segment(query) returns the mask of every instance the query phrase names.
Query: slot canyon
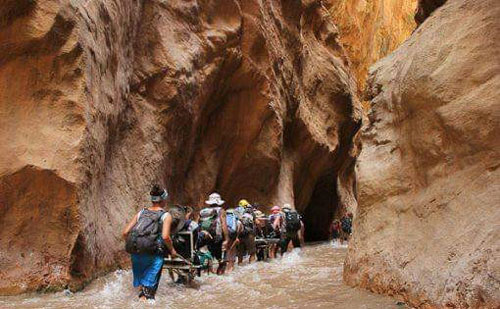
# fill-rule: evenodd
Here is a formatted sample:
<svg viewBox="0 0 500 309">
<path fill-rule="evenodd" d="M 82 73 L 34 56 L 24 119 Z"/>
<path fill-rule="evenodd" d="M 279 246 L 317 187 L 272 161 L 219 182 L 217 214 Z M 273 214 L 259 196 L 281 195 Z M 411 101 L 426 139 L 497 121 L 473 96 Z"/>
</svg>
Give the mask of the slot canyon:
<svg viewBox="0 0 500 309">
<path fill-rule="evenodd" d="M 303 215 L 306 241 L 327 241 L 331 222 L 348 212 L 354 213 L 353 231 L 342 276 L 348 285 L 396 297 L 417 308 L 500 308 L 500 172 L 500 2 L 496 0 L 97 0 L 3 0 L 0 9 L 0 295 L 82 289 L 93 280 L 115 270 L 129 267 L 129 256 L 124 250 L 121 231 L 130 217 L 147 204 L 151 183 L 160 183 L 169 191 L 169 202 L 201 207 L 211 191 L 220 193 L 228 205 L 236 205 L 241 197 L 268 208 L 289 203 Z"/>
</svg>

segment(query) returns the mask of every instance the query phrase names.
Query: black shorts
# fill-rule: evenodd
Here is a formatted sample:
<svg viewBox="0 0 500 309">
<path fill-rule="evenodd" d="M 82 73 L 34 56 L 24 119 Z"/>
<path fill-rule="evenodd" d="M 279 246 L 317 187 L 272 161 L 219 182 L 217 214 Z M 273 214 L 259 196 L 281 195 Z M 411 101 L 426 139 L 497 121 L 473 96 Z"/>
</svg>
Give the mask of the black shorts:
<svg viewBox="0 0 500 309">
<path fill-rule="evenodd" d="M 213 241 L 207 244 L 208 249 L 212 255 L 212 256 L 218 260 L 222 260 L 222 245 L 223 241 L 221 240 L 219 241 Z"/>
<path fill-rule="evenodd" d="M 290 242 L 291 240 L 295 248 L 301 247 L 300 239 L 299 239 L 298 235 L 291 236 L 285 235 L 281 240 L 280 245 L 282 254 L 286 252 L 287 252 L 288 246 Z"/>
<path fill-rule="evenodd" d="M 243 238 L 240 238 L 240 242 L 237 246 L 238 254 L 240 256 L 244 256 L 245 254 L 252 255 L 256 253 L 255 235 L 251 234 L 250 234 Z"/>
</svg>

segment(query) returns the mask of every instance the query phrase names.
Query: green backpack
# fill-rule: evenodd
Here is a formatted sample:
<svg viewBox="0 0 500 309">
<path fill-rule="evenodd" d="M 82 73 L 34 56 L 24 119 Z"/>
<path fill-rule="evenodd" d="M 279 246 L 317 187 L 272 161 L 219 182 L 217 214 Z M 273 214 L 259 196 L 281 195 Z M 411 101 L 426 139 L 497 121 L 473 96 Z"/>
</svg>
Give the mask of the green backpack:
<svg viewBox="0 0 500 309">
<path fill-rule="evenodd" d="M 219 221 L 218 219 L 219 217 L 220 207 L 211 207 L 209 208 L 205 208 L 200 211 L 200 227 L 202 231 L 204 231 L 208 232 L 211 236 L 215 238 L 215 237 L 220 235 Z"/>
</svg>

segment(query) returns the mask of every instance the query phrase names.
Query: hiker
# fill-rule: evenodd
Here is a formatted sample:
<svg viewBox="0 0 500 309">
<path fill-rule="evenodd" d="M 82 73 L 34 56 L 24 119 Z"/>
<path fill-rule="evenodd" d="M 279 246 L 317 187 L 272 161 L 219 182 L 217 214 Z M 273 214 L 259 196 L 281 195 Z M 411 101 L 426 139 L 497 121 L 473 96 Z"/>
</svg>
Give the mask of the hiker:
<svg viewBox="0 0 500 309">
<path fill-rule="evenodd" d="M 175 207 L 178 209 L 184 209 L 184 223 L 181 229 L 181 231 L 191 232 L 193 237 L 193 243 L 196 244 L 198 240 L 199 226 L 195 218 L 193 207 L 187 206 L 176 205 Z M 186 259 L 190 259 L 192 254 L 191 249 L 191 244 L 189 238 L 178 236 L 174 238 L 174 247 L 179 255 Z M 170 208 L 169 212 L 174 213 L 174 208 Z"/>
<path fill-rule="evenodd" d="M 335 219 L 332 223 L 329 230 L 333 241 L 335 241 L 340 238 L 341 232 L 341 225 L 339 220 L 337 219 Z"/>
<path fill-rule="evenodd" d="M 270 240 L 276 238 L 275 232 L 271 222 L 265 214 L 258 210 L 256 210 L 255 213 L 256 217 L 255 221 L 256 229 L 256 242 L 257 252 L 256 256 L 258 261 L 266 260 L 268 258 L 272 258 L 275 256 L 272 252 L 274 249 L 273 245 L 276 245 Z"/>
<path fill-rule="evenodd" d="M 262 261 L 266 259 L 266 252 L 267 242 L 265 239 L 267 234 L 266 223 L 267 219 L 265 215 L 259 210 L 254 210 L 255 218 L 255 233 L 256 253 L 256 257 L 257 261 Z"/>
<path fill-rule="evenodd" d="M 192 207 L 190 206 L 186 206 L 185 224 L 183 230 L 190 231 L 195 231 L 199 228 L 198 221 L 196 218 L 196 216 Z"/>
<path fill-rule="evenodd" d="M 274 237 L 280 239 L 281 235 L 280 230 L 281 230 L 282 220 L 282 216 L 281 207 L 276 205 L 271 208 L 271 213 L 268 218 L 270 223 L 273 228 L 274 232 Z M 270 258 L 275 258 L 277 254 L 279 248 L 278 244 L 274 243 L 272 243 L 270 247 Z"/>
<path fill-rule="evenodd" d="M 180 222 L 174 222 L 173 216 L 164 209 L 168 195 L 166 190 L 157 185 L 153 185 L 150 194 L 152 205 L 143 209 L 134 216 L 123 231 L 122 235 L 126 242 L 126 251 L 131 254 L 133 277 L 133 286 L 139 288 L 139 298 L 142 300 L 146 299 L 150 300 L 154 299 L 161 275 L 165 254 L 170 253 L 171 257 L 176 257 L 177 253 L 173 246 L 171 235 L 178 229 L 173 224 L 180 224 Z"/>
<path fill-rule="evenodd" d="M 352 222 L 353 214 L 350 212 L 347 213 L 347 214 L 343 216 L 340 223 L 341 223 L 341 231 L 342 229 L 341 241 L 348 241 L 352 232 Z"/>
<path fill-rule="evenodd" d="M 217 272 L 218 275 L 222 275 L 226 266 L 226 262 L 223 258 L 228 247 L 229 239 L 225 210 L 221 207 L 225 202 L 218 193 L 211 193 L 209 198 L 205 203 L 207 206 L 200 211 L 200 221 L 201 233 L 203 233 L 203 238 L 207 243 L 208 250 L 212 256 L 219 261 Z"/>
<path fill-rule="evenodd" d="M 252 263 L 256 258 L 255 231 L 255 216 L 253 210 L 253 208 L 247 200 L 241 200 L 237 209 L 239 215 L 239 219 L 243 225 L 243 229 L 240 234 L 238 248 L 238 265 L 242 264 L 244 256 L 249 254 L 249 263 Z"/>
<path fill-rule="evenodd" d="M 289 204 L 285 204 L 282 210 L 283 214 L 283 217 L 281 221 L 281 245 L 280 243 L 282 257 L 288 249 L 288 245 L 292 242 L 294 248 L 298 248 L 304 245 L 304 225 L 301 220 L 300 216 L 294 208 L 293 210 Z"/>
<path fill-rule="evenodd" d="M 238 218 L 241 219 L 241 218 L 246 211 L 247 206 L 248 208 L 249 203 L 247 200 L 243 199 L 239 201 L 238 205 L 235 209 L 234 211 Z"/>
<path fill-rule="evenodd" d="M 281 207 L 276 205 L 271 208 L 271 213 L 269 216 L 269 220 L 271 223 L 274 229 L 277 236 L 279 237 L 280 235 L 281 226 L 282 224 L 283 214 L 281 211 Z"/>
<path fill-rule="evenodd" d="M 206 231 L 201 230 L 201 226 L 197 238 L 196 247 L 196 254 L 197 264 L 201 265 L 202 269 L 206 270 L 208 274 L 209 273 L 215 273 L 212 268 L 213 262 L 213 256 L 209 250 L 208 245 L 212 240 L 212 236 Z"/>
<path fill-rule="evenodd" d="M 228 228 L 229 241 L 228 242 L 228 247 L 226 251 L 226 256 L 227 264 L 225 273 L 229 273 L 233 270 L 237 253 L 237 246 L 240 242 L 239 238 L 243 228 L 243 224 L 239 221 L 234 208 L 226 209 L 226 221 Z"/>
</svg>

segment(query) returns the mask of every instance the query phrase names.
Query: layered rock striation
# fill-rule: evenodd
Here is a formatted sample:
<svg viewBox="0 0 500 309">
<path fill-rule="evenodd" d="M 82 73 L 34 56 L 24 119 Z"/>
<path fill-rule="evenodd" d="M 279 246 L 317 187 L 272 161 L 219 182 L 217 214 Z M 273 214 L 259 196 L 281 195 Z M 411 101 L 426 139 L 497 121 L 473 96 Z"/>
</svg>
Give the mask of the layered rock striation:
<svg viewBox="0 0 500 309">
<path fill-rule="evenodd" d="M 334 26 L 321 1 L 131 1 L 5 1 L 0 10 L 0 165 L 0 294 L 14 294 L 27 291 L 57 289 L 68 286 L 75 288 L 99 274 L 127 263 L 119 233 L 130 216 L 146 204 L 150 183 L 159 182 L 169 189 L 172 202 L 199 206 L 210 191 L 219 191 L 231 206 L 242 196 L 265 205 L 289 202 L 304 213 L 310 239 L 322 239 L 334 214 L 348 205 L 354 205 L 354 168 L 357 151 L 356 135 L 361 123 L 361 108 L 356 96 L 356 83 L 347 66 L 346 55 L 337 39 Z"/>
<path fill-rule="evenodd" d="M 363 150 L 359 159 L 359 205 L 354 227 L 354 234 L 345 267 L 344 278 L 348 283 L 368 288 L 373 291 L 401 296 L 415 307 L 484 308 L 497 308 L 500 304 L 500 224 L 500 173 L 500 141 L 498 137 L 500 130 L 500 43 L 500 4 L 493 0 L 449 0 L 428 18 L 399 49 L 373 66 L 370 73 L 369 91 L 373 101 L 368 125 L 363 130 Z"/>
</svg>

